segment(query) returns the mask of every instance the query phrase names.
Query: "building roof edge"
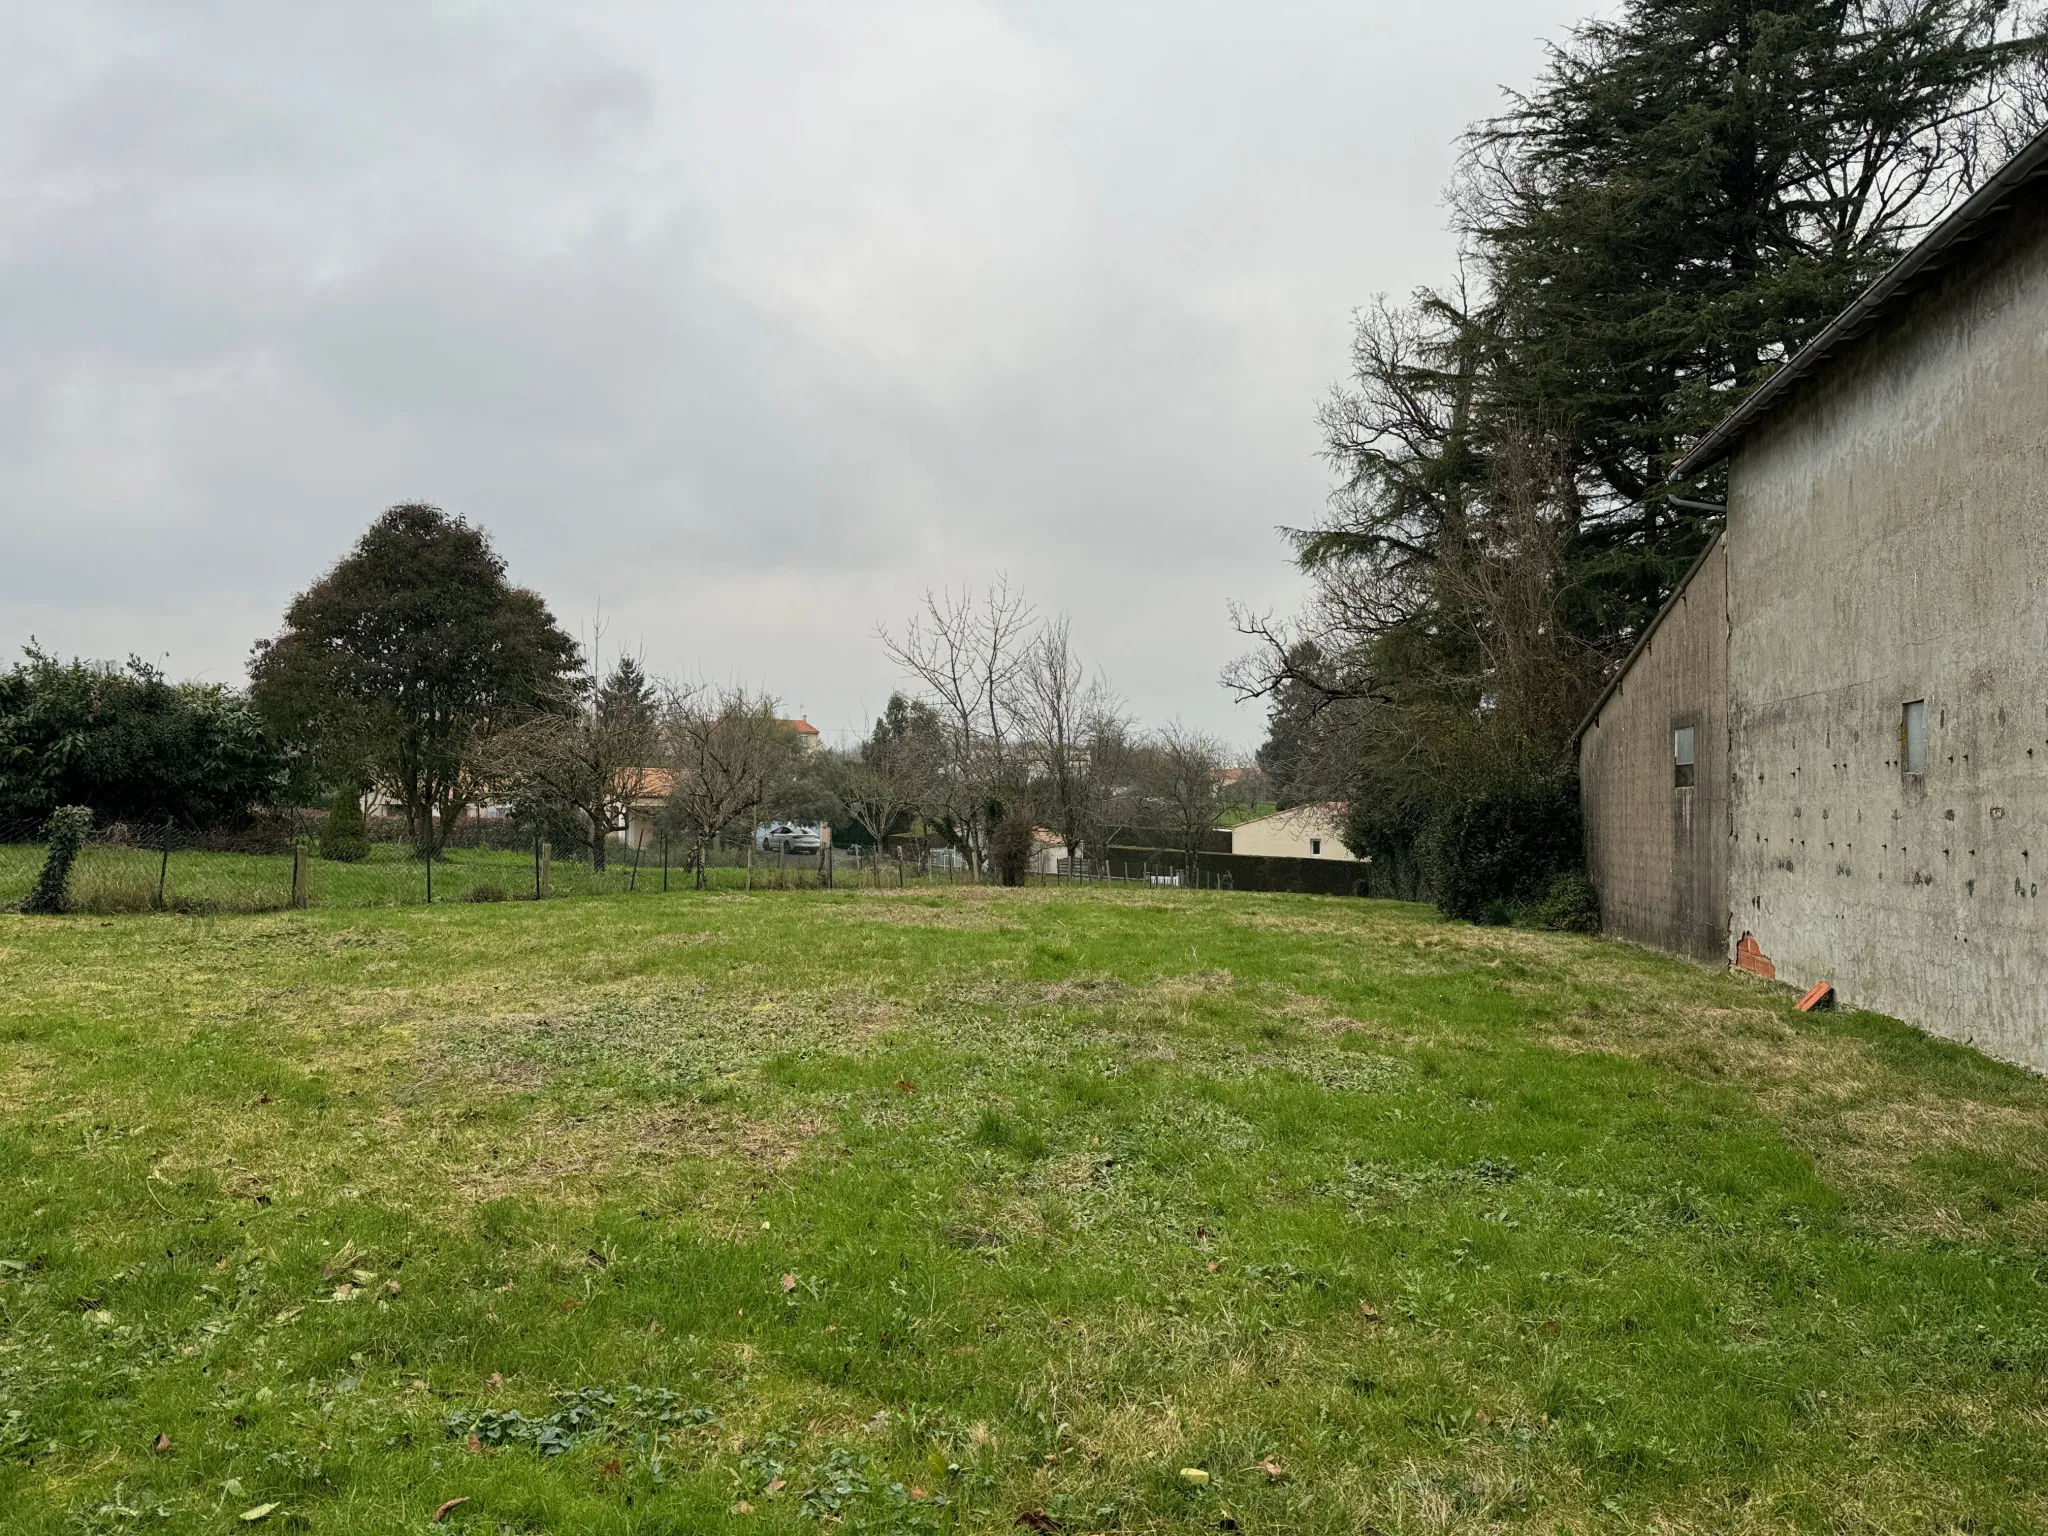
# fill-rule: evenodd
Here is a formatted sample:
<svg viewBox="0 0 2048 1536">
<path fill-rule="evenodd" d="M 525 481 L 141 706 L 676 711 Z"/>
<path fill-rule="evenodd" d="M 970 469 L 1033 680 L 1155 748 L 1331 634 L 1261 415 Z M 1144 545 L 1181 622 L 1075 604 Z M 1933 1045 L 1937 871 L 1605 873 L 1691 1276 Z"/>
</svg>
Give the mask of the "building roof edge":
<svg viewBox="0 0 2048 1536">
<path fill-rule="evenodd" d="M 1813 374 L 1832 352 L 1868 329 L 1918 278 L 1939 267 L 1956 248 L 1977 237 L 1989 218 L 2004 210 L 2018 188 L 2048 172 L 2048 129 L 2044 129 L 1863 291 L 1846 309 L 1753 391 L 1687 453 L 1672 472 L 1673 480 L 1687 480 L 1715 463 L 1800 380 Z"/>
<path fill-rule="evenodd" d="M 1716 530 L 1644 631 L 1573 732 L 1572 743 L 1576 749 L 1586 732 L 1596 723 L 1599 715 L 1625 679 L 1668 615 L 1687 592 L 1691 582 L 1723 539 L 1724 531 Z"/>
</svg>

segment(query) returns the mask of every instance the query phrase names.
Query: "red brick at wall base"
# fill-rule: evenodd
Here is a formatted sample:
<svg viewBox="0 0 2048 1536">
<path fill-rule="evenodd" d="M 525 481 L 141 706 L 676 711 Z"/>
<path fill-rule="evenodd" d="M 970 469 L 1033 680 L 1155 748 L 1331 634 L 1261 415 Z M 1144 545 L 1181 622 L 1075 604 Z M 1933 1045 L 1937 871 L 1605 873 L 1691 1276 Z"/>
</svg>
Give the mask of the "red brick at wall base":
<svg viewBox="0 0 2048 1536">
<path fill-rule="evenodd" d="M 1808 991 L 1795 1006 L 1797 1011 L 1804 1013 L 1833 1007 L 1834 1001 L 1834 989 L 1829 981 L 1821 981 Z"/>
<path fill-rule="evenodd" d="M 1765 979 L 1775 980 L 1777 975 L 1774 964 L 1761 950 L 1752 933 L 1745 931 L 1741 936 L 1736 947 L 1735 967 Z"/>
</svg>

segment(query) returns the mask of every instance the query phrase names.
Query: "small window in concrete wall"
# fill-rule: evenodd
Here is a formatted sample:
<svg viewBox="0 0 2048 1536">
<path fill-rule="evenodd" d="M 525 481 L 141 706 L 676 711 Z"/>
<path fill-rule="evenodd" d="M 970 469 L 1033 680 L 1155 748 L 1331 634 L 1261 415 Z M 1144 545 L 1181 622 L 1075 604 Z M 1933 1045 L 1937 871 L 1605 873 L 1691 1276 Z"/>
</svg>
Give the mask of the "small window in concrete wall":
<svg viewBox="0 0 2048 1536">
<path fill-rule="evenodd" d="M 1905 703 L 1902 707 L 1900 734 L 1902 773 L 1908 776 L 1924 776 L 1926 772 L 1927 748 L 1925 725 L 1925 700 L 1916 700 Z"/>
<path fill-rule="evenodd" d="M 1695 750 L 1695 731 L 1693 727 L 1681 727 L 1673 730 L 1673 787 L 1685 788 L 1692 787 L 1696 784 Z"/>
</svg>

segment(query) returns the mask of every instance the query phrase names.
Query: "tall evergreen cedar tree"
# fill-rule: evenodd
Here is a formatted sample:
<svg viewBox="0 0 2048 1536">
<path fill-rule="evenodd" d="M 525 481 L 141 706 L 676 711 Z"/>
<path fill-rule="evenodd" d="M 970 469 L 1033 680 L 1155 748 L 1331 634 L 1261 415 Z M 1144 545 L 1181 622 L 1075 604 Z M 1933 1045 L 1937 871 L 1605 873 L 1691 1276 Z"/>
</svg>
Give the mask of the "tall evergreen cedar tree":
<svg viewBox="0 0 2048 1536">
<path fill-rule="evenodd" d="M 1575 627 L 1612 654 L 1641 632 L 1707 535 L 1701 515 L 1672 508 L 1670 497 L 1719 499 L 1719 486 L 1671 487 L 1670 471 L 1690 445 L 1850 302 L 1939 210 L 2005 156 L 2013 137 L 1998 120 L 1999 93 L 2039 52 L 2031 35 L 2015 36 L 2007 0 L 1798 0 L 1767 7 L 1727 0 L 1636 0 L 1615 21 L 1586 23 L 1552 59 L 1542 84 L 1476 133 L 1464 212 L 1490 290 L 1484 411 L 1492 418 L 1553 419 L 1566 431 L 1587 498 L 1573 557 Z"/>
<path fill-rule="evenodd" d="M 1281 681 L 1272 694 L 1267 738 L 1256 753 L 1256 764 L 1271 788 L 1277 809 L 1285 810 L 1331 797 L 1318 779 L 1323 767 L 1318 740 L 1321 699 L 1297 677 Z M 1314 669 L 1321 659 L 1313 643 L 1304 641 L 1289 661 L 1298 671 Z"/>
<path fill-rule="evenodd" d="M 447 827 L 480 789 L 477 752 L 491 731 L 536 713 L 566 708 L 579 653 L 535 592 L 508 584 L 503 564 L 481 531 L 429 504 L 402 504 L 382 513 L 339 565 L 291 602 L 282 634 L 256 646 L 251 665 L 252 699 L 281 738 L 294 744 L 330 783 L 360 778 L 384 789 L 403 809 L 416 851 L 431 857 L 437 845 L 435 812 Z"/>
<path fill-rule="evenodd" d="M 247 701 L 217 685 L 175 684 L 134 658 L 124 667 L 79 661 L 63 662 L 31 647 L 24 661 L 0 675 L 0 822 L 42 823 L 61 805 L 88 807 L 99 822 L 159 826 L 168 820 L 188 829 L 234 828 L 248 822 L 252 808 L 271 803 L 284 786 L 284 762 Z"/>
<path fill-rule="evenodd" d="M 2001 0 L 1628 0 L 1612 18 L 1582 23 L 1552 55 L 1537 85 L 1471 134 L 1453 202 L 1466 247 L 1459 285 L 1360 313 L 1350 372 L 1318 413 L 1337 483 L 1324 521 L 1290 535 L 1315 595 L 1300 625 L 1244 624 L 1261 649 L 1233 674 L 1241 693 L 1271 700 L 1273 760 L 1351 800 L 1350 844 L 1476 906 L 1532 899 L 1458 863 L 1540 879 L 1576 838 L 1571 729 L 1712 533 L 1714 518 L 1675 501 L 1718 502 L 1719 483 L 1673 484 L 1684 449 L 1826 324 L 1940 212 L 1999 162 L 2042 118 L 2040 23 Z"/>
</svg>

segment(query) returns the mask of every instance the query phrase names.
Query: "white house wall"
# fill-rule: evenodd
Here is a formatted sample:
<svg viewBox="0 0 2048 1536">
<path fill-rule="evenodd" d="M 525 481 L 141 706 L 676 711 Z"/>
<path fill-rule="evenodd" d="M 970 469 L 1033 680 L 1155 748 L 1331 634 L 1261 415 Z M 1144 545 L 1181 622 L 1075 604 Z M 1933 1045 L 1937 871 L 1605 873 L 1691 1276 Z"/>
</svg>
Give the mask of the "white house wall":
<svg viewBox="0 0 2048 1536">
<path fill-rule="evenodd" d="M 1231 828 L 1231 851 L 1233 855 L 1318 859 L 1358 863 L 1358 859 L 1342 840 L 1342 823 L 1338 816 L 1318 808 L 1298 808 L 1240 823 Z M 1320 840 L 1320 851 L 1312 851 L 1312 841 Z"/>
</svg>

